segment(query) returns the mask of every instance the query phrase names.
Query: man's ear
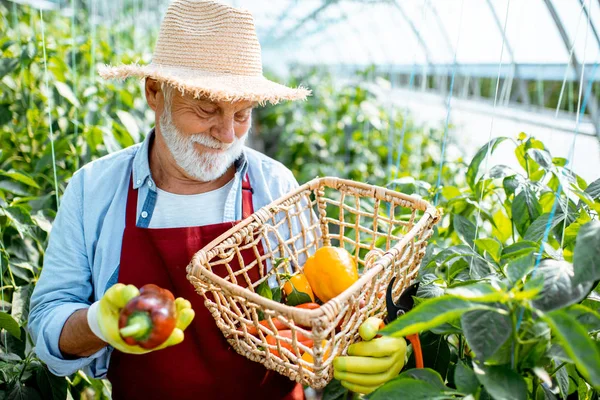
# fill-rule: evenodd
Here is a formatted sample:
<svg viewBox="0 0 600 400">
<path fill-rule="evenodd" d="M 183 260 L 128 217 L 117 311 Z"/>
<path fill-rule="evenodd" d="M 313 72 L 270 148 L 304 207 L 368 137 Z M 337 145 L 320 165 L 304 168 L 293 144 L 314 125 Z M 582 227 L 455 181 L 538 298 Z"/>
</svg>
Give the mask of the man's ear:
<svg viewBox="0 0 600 400">
<path fill-rule="evenodd" d="M 146 78 L 145 83 L 145 93 L 148 105 L 151 109 L 156 112 L 160 102 L 163 101 L 161 91 L 161 87 L 160 83 L 156 80 L 151 78 Z"/>
</svg>

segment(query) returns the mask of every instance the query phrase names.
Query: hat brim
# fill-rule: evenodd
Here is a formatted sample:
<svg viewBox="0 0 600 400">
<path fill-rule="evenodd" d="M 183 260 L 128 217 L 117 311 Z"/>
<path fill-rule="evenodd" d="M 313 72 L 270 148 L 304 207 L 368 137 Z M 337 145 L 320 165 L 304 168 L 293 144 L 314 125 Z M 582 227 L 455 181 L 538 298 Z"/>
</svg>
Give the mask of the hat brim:
<svg viewBox="0 0 600 400">
<path fill-rule="evenodd" d="M 99 66 L 99 75 L 105 79 L 124 79 L 130 77 L 144 78 L 149 77 L 166 83 L 185 93 L 191 93 L 197 98 L 203 97 L 213 101 L 225 101 L 229 102 L 242 101 L 255 101 L 262 105 L 268 102 L 274 104 L 285 101 L 305 100 L 312 92 L 305 87 L 291 88 L 269 80 L 263 76 L 248 76 L 212 73 L 208 72 L 198 72 L 188 69 L 160 66 L 152 64 L 146 65 L 131 64 L 118 66 Z"/>
</svg>

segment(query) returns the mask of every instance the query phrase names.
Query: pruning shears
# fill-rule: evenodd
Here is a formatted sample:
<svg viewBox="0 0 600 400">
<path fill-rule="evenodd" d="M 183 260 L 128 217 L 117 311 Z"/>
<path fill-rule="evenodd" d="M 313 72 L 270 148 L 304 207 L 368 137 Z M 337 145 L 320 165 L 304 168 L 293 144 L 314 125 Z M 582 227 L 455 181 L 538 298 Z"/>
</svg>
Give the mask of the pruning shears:
<svg viewBox="0 0 600 400">
<path fill-rule="evenodd" d="M 386 300 L 387 316 L 384 323 L 388 324 L 396 320 L 398 316 L 404 315 L 412 309 L 414 305 L 414 301 L 413 296 L 416 295 L 419 285 L 418 281 L 406 288 L 400 296 L 397 302 L 395 302 L 392 295 L 393 285 L 397 277 L 393 277 L 388 286 L 386 292 Z M 423 368 L 423 356 L 418 333 L 413 334 L 405 336 L 411 342 L 417 368 Z"/>
</svg>

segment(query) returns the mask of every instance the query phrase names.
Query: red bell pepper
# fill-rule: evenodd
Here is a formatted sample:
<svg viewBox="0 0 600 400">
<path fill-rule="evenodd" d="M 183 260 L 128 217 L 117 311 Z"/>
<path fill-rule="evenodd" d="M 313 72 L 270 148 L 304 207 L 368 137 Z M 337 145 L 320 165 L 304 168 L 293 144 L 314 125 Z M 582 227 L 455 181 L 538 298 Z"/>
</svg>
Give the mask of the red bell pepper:
<svg viewBox="0 0 600 400">
<path fill-rule="evenodd" d="M 119 328 L 122 339 L 129 345 L 137 345 L 145 349 L 152 349 L 160 345 L 166 341 L 175 328 L 177 319 L 175 301 L 173 294 L 168 290 L 159 287 L 153 284 L 147 284 L 140 289 L 140 295 L 130 300 L 121 311 L 119 319 Z"/>
</svg>

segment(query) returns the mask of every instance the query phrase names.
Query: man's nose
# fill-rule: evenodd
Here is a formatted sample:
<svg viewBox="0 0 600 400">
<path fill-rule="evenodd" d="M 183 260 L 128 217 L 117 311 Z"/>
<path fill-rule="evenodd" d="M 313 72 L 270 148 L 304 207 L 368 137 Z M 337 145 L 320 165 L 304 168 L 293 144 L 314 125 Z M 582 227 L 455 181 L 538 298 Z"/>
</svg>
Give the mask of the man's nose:
<svg viewBox="0 0 600 400">
<path fill-rule="evenodd" d="M 234 117 L 223 116 L 218 124 L 213 127 L 213 132 L 211 132 L 212 136 L 222 142 L 226 144 L 230 144 L 234 142 L 235 138 L 234 121 Z"/>
</svg>

